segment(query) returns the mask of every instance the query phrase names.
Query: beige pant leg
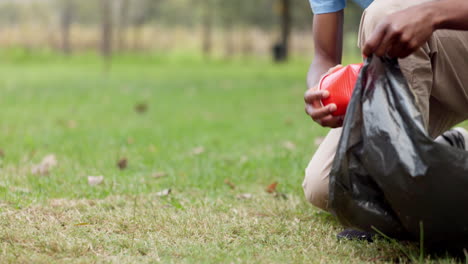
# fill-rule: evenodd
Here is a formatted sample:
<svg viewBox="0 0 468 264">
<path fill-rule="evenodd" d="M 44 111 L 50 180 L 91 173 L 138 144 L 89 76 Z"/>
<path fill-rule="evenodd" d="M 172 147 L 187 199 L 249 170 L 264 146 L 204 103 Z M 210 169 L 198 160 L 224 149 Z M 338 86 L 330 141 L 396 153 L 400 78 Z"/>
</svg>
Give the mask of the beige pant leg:
<svg viewBox="0 0 468 264">
<path fill-rule="evenodd" d="M 423 116 L 430 135 L 434 138 L 456 124 L 468 118 L 468 75 L 466 71 L 468 64 L 468 32 L 441 30 L 435 32 L 431 40 L 412 55 L 399 61 L 403 73 L 408 81 L 410 87 L 414 93 L 417 100 L 417 104 Z M 326 210 L 328 206 L 328 191 L 329 175 L 342 129 L 332 129 L 315 154 L 307 167 L 303 187 L 307 200 L 317 207 Z M 422 3 L 429 0 L 375 0 L 364 13 L 361 22 L 359 37 L 360 47 L 371 34 L 382 18 L 387 15 L 410 6 Z"/>
<path fill-rule="evenodd" d="M 337 148 L 339 140 L 341 136 L 342 130 L 341 128 L 331 130 L 320 145 L 306 169 L 305 174 L 305 178 L 302 186 L 307 200 L 315 206 L 324 210 L 327 210 L 328 204 L 329 176 Z"/>
</svg>

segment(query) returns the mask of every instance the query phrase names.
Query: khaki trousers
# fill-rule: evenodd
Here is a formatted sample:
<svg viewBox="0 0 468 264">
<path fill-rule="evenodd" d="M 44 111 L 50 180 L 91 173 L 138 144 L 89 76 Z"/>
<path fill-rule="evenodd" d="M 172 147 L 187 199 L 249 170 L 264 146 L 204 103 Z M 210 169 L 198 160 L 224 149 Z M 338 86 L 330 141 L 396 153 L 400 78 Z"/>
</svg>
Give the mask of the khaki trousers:
<svg viewBox="0 0 468 264">
<path fill-rule="evenodd" d="M 435 138 L 453 126 L 468 118 L 468 31 L 437 30 L 426 44 L 410 56 L 399 61 L 401 69 L 417 99 L 417 105 L 424 117 L 425 124 L 431 136 Z M 328 210 L 329 175 L 341 133 L 341 128 L 331 130 L 314 155 L 306 169 L 303 187 L 307 200 L 315 206 L 324 210 Z M 389 14 L 423 2 L 427 2 L 428 0 L 376 0 L 364 11 L 361 21 L 358 44 L 361 48 L 382 18 Z"/>
</svg>

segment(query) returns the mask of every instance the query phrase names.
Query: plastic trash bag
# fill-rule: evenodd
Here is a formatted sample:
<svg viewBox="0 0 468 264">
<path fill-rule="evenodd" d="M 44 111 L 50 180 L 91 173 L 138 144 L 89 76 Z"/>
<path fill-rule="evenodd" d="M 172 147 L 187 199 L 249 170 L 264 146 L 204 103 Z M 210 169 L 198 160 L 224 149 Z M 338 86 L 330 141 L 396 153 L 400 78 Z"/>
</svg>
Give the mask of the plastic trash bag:
<svg viewBox="0 0 468 264">
<path fill-rule="evenodd" d="M 345 226 L 352 227 L 365 231 L 377 231 L 393 238 L 416 240 L 424 239 L 425 245 L 430 247 L 461 248 L 468 246 L 468 152 L 436 143 L 429 137 L 423 122 L 423 118 L 416 105 L 414 95 L 410 90 L 396 60 L 375 57 L 367 58 L 358 79 L 344 122 L 343 130 L 330 176 L 330 209 Z"/>
</svg>

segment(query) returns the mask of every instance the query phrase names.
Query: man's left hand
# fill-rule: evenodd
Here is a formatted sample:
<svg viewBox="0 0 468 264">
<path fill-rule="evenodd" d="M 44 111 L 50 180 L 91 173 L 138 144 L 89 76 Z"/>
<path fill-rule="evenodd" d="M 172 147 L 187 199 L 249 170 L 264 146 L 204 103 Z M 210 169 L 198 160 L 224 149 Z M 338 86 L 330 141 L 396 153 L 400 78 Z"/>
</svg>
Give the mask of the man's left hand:
<svg viewBox="0 0 468 264">
<path fill-rule="evenodd" d="M 422 6 L 416 6 L 388 15 L 376 28 L 365 44 L 363 50 L 364 55 L 367 56 L 374 54 L 378 56 L 386 56 L 402 58 L 409 56 L 411 54 L 424 44 L 431 36 L 435 29 L 435 23 L 433 23 L 431 8 L 424 8 Z"/>
</svg>

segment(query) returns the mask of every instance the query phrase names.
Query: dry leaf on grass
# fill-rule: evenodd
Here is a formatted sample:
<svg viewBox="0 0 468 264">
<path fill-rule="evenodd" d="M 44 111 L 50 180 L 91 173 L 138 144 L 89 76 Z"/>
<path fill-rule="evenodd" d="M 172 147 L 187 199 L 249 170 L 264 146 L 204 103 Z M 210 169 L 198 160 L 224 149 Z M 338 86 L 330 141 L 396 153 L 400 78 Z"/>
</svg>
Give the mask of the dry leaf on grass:
<svg viewBox="0 0 468 264">
<path fill-rule="evenodd" d="M 128 165 L 128 161 L 127 158 L 121 158 L 117 163 L 118 168 L 121 170 L 122 170 L 126 169 Z"/>
<path fill-rule="evenodd" d="M 204 153 L 205 152 L 205 148 L 201 146 L 199 147 L 197 147 L 191 150 L 190 154 L 193 155 L 200 155 Z"/>
<path fill-rule="evenodd" d="M 167 196 L 173 191 L 170 189 L 165 189 L 161 191 L 156 193 L 155 195 L 158 197 L 162 197 Z"/>
<path fill-rule="evenodd" d="M 248 157 L 244 155 L 243 157 L 242 155 L 239 161 L 240 164 L 244 164 L 250 159 Z"/>
<path fill-rule="evenodd" d="M 288 126 L 291 126 L 293 123 L 292 119 L 291 119 L 287 118 L 289 119 L 284 120 L 284 124 Z"/>
<path fill-rule="evenodd" d="M 314 141 L 315 146 L 317 146 L 317 147 L 321 145 L 325 138 L 323 137 L 316 137 Z"/>
<path fill-rule="evenodd" d="M 69 120 L 67 123 L 67 127 L 70 129 L 75 129 L 77 126 L 78 125 L 76 121 L 74 120 Z"/>
<path fill-rule="evenodd" d="M 88 184 L 92 186 L 94 186 L 98 185 L 102 183 L 104 179 L 104 176 L 88 176 Z"/>
<path fill-rule="evenodd" d="M 89 223 L 77 223 L 79 224 L 75 224 L 75 226 L 86 226 L 91 224 Z"/>
<path fill-rule="evenodd" d="M 159 178 L 166 177 L 168 174 L 165 172 L 157 172 L 153 173 L 152 177 L 157 179 Z"/>
<path fill-rule="evenodd" d="M 157 149 L 154 145 L 150 145 L 148 148 L 149 152 L 154 153 L 158 150 Z"/>
<path fill-rule="evenodd" d="M 224 183 L 230 187 L 231 189 L 235 189 L 236 188 L 235 184 L 230 181 L 229 179 L 225 179 L 224 182 Z"/>
<path fill-rule="evenodd" d="M 31 173 L 35 175 L 48 175 L 50 171 L 53 167 L 57 166 L 58 163 L 56 158 L 54 154 L 50 154 L 50 155 L 45 156 L 42 161 L 38 164 L 33 166 L 31 170 Z"/>
<path fill-rule="evenodd" d="M 235 197 L 238 199 L 242 199 L 246 200 L 254 198 L 253 197 L 253 195 L 248 193 L 243 193 L 245 194 L 240 194 Z"/>
<path fill-rule="evenodd" d="M 146 112 L 147 112 L 148 108 L 148 104 L 146 103 L 140 103 L 136 104 L 134 108 L 136 112 L 142 114 Z"/>
<path fill-rule="evenodd" d="M 3 149 L 0 149 L 0 158 L 4 158 L 5 156 L 5 151 L 4 153 Z"/>
<path fill-rule="evenodd" d="M 276 193 L 277 190 L 276 190 L 278 183 L 279 182 L 275 182 L 267 186 L 266 191 L 266 192 L 271 193 Z"/>
<path fill-rule="evenodd" d="M 296 149 L 296 145 L 292 142 L 290 141 L 286 141 L 284 142 L 283 143 L 283 147 L 288 150 L 292 151 Z"/>
</svg>

